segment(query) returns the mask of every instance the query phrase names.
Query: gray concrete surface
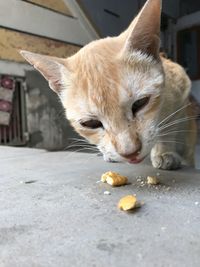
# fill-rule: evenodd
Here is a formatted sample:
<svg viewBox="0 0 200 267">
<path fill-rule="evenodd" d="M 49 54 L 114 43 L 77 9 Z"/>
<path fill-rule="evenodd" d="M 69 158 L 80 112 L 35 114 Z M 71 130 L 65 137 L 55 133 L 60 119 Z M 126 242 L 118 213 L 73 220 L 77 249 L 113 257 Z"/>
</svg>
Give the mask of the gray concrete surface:
<svg viewBox="0 0 200 267">
<path fill-rule="evenodd" d="M 91 154 L 62 152 L 48 152 L 40 150 L 0 147 L 0 263 L 0 267 L 58 267 L 102 267 L 106 266 L 117 267 L 128 267 L 136 266 L 147 267 L 190 266 L 195 267 L 200 266 L 200 172 L 196 170 L 186 169 L 171 172 L 159 171 L 162 185 L 154 187 L 142 186 L 141 182 L 137 181 L 137 176 L 155 175 L 158 171 L 147 164 L 133 165 L 104 163 L 102 158 Z M 122 187 L 112 188 L 107 184 L 97 183 L 102 173 L 109 170 L 116 171 L 128 176 L 131 184 Z M 117 209 L 117 204 L 120 198 L 128 194 L 137 194 L 138 199 L 146 203 L 141 208 L 132 213 L 125 213 Z M 112 195 L 103 195 L 106 190 L 110 191 Z"/>
</svg>

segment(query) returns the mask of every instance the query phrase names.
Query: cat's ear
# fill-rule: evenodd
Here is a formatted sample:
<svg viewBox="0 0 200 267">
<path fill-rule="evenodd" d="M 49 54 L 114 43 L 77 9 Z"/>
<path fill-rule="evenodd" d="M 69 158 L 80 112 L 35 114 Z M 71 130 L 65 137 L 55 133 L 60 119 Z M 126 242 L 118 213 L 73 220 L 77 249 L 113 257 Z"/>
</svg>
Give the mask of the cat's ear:
<svg viewBox="0 0 200 267">
<path fill-rule="evenodd" d="M 125 43 L 125 48 L 126 52 L 130 53 L 134 50 L 141 51 L 141 52 L 152 56 L 157 59 L 159 58 L 160 39 L 159 34 L 160 36 L 160 31 L 161 9 L 161 0 L 148 0 L 138 15 L 128 28 L 126 32 L 127 37 Z"/>
<path fill-rule="evenodd" d="M 21 50 L 20 53 L 31 65 L 40 72 L 49 83 L 50 88 L 54 91 L 59 94 L 64 88 L 64 81 L 69 74 L 69 73 L 66 66 L 66 59 L 42 55 L 34 53 L 27 51 Z"/>
</svg>

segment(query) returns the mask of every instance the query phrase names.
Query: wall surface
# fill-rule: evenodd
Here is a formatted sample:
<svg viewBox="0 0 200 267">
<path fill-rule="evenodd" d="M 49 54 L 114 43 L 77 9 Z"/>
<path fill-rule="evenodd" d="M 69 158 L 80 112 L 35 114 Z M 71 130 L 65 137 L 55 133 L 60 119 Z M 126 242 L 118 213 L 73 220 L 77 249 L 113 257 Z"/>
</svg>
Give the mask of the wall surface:
<svg viewBox="0 0 200 267">
<path fill-rule="evenodd" d="M 177 55 L 176 46 L 177 41 L 176 39 L 178 31 L 189 28 L 195 26 L 200 25 L 200 11 L 197 11 L 192 14 L 186 15 L 182 17 L 177 20 L 177 23 L 174 28 L 174 45 L 175 43 L 174 49 L 174 53 L 176 58 L 177 58 L 176 53 Z M 192 93 L 198 101 L 200 104 L 200 80 L 198 80 L 192 82 Z"/>
<path fill-rule="evenodd" d="M 200 80 L 196 80 L 198 81 L 193 81 L 192 84 L 192 93 L 198 101 L 200 104 Z"/>
<path fill-rule="evenodd" d="M 69 141 L 69 137 L 76 136 L 69 124 L 65 118 L 63 109 L 56 94 L 50 90 L 48 85 L 44 78 L 29 65 L 25 61 L 19 53 L 19 49 L 27 50 L 38 53 L 60 57 L 67 57 L 77 52 L 81 46 L 90 41 L 89 35 L 81 25 L 77 18 L 74 18 L 64 0 L 30 0 L 24 1 L 10 0 L 2 1 L 0 3 L 0 73 L 10 75 L 23 77 L 27 84 L 26 99 L 26 110 L 28 130 L 30 139 L 27 145 L 32 147 L 45 148 L 51 150 L 63 150 L 67 145 Z"/>
<path fill-rule="evenodd" d="M 0 28 L 0 59 L 18 62 L 26 62 L 23 57 L 19 53 L 19 49 L 27 50 L 38 53 L 50 55 L 60 57 L 66 57 L 70 56 L 78 51 L 80 47 L 62 42 L 49 39 L 19 32 L 2 28 Z"/>
<path fill-rule="evenodd" d="M 28 130 L 30 139 L 28 144 L 30 147 L 43 148 L 50 150 L 61 150 L 65 149 L 70 141 L 70 137 L 76 137 L 76 135 L 69 124 L 65 117 L 63 108 L 60 102 L 58 97 L 49 87 L 46 81 L 38 72 L 34 71 L 27 71 L 26 75 L 27 89 L 27 114 Z"/>
</svg>

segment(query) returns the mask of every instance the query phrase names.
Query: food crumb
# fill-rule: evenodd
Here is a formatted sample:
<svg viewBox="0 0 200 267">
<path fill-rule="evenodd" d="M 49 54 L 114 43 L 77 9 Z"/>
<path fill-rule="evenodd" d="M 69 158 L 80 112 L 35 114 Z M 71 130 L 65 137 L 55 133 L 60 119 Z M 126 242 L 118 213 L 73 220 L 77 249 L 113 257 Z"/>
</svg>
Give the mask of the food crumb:
<svg viewBox="0 0 200 267">
<path fill-rule="evenodd" d="M 127 177 L 121 175 L 117 173 L 109 171 L 109 172 L 104 173 L 101 177 L 101 181 L 105 183 L 107 183 L 112 186 L 119 186 L 126 185 L 128 181 Z"/>
<path fill-rule="evenodd" d="M 107 191 L 104 191 L 104 195 L 111 195 L 111 192 Z"/>
<path fill-rule="evenodd" d="M 155 185 L 159 184 L 159 181 L 157 177 L 152 176 L 148 176 L 147 179 L 147 184 L 151 185 Z"/>
<path fill-rule="evenodd" d="M 199 202 L 195 202 L 195 205 L 199 205 Z"/>
<path fill-rule="evenodd" d="M 136 196 L 134 195 L 128 195 L 120 199 L 119 204 L 118 202 L 118 207 L 120 210 L 127 211 L 137 208 L 141 207 L 141 203 L 138 202 Z"/>
</svg>

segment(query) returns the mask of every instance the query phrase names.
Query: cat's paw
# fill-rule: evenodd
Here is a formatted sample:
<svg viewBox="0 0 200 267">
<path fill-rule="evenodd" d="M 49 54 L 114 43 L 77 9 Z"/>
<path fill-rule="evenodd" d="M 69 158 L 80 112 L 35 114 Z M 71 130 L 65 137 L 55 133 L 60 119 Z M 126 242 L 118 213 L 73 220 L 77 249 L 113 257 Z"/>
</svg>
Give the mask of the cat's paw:
<svg viewBox="0 0 200 267">
<path fill-rule="evenodd" d="M 181 160 L 179 155 L 174 152 L 167 152 L 159 155 L 151 155 L 151 159 L 153 167 L 155 168 L 167 170 L 173 170 L 181 168 Z"/>
</svg>

